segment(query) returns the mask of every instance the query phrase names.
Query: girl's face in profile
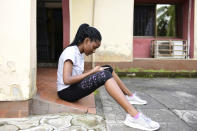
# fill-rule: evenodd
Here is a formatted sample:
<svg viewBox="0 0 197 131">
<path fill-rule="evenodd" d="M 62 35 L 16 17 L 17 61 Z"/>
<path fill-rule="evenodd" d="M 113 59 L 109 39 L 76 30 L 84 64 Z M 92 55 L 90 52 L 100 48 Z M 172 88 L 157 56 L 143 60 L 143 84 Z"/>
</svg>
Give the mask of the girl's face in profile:
<svg viewBox="0 0 197 131">
<path fill-rule="evenodd" d="M 96 49 L 100 47 L 101 43 L 100 41 L 91 41 L 88 37 L 86 43 L 85 41 L 84 52 L 86 56 L 93 54 L 94 52 L 95 54 Z"/>
</svg>

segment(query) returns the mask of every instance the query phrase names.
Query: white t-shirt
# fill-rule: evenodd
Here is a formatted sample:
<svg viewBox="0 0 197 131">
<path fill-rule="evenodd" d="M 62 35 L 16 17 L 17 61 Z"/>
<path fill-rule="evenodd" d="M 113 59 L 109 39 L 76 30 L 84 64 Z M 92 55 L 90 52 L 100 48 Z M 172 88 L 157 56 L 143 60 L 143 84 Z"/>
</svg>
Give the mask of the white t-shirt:
<svg viewBox="0 0 197 131">
<path fill-rule="evenodd" d="M 84 58 L 82 54 L 80 52 L 78 47 L 76 46 L 70 46 L 65 49 L 64 50 L 60 56 L 58 63 L 57 78 L 57 91 L 60 91 L 64 89 L 69 87 L 71 85 L 65 85 L 63 81 L 63 72 L 64 62 L 67 60 L 71 60 L 73 62 L 72 75 L 73 76 L 79 75 L 83 73 L 84 69 Z"/>
</svg>

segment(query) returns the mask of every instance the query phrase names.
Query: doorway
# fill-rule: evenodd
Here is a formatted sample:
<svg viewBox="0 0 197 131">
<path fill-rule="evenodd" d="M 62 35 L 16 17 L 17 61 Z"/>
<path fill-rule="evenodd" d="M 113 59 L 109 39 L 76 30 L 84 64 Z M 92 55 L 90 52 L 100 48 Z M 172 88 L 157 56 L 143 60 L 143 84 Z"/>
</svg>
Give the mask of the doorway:
<svg viewBox="0 0 197 131">
<path fill-rule="evenodd" d="M 60 55 L 63 49 L 63 18 L 62 13 L 61 2 L 52 2 L 52 3 L 40 0 L 38 0 L 37 3 L 37 63 L 39 67 L 57 67 L 57 63 Z"/>
</svg>

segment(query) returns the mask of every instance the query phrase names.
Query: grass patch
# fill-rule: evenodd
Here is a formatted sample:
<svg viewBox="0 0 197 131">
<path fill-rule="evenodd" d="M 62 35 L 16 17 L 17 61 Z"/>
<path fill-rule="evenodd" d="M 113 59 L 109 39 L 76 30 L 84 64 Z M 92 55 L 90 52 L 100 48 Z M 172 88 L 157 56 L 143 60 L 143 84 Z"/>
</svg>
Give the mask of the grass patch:
<svg viewBox="0 0 197 131">
<path fill-rule="evenodd" d="M 161 69 L 159 70 L 143 70 L 143 72 L 157 72 L 161 73 L 166 72 L 172 72 L 172 71 Z"/>
<path fill-rule="evenodd" d="M 124 72 L 126 71 L 117 67 L 115 67 L 114 70 L 116 72 Z"/>
<path fill-rule="evenodd" d="M 164 73 L 168 72 L 166 73 L 172 72 L 185 73 L 189 72 L 193 73 L 197 72 L 196 70 L 188 71 L 190 70 L 182 70 L 172 71 L 163 69 L 157 70 L 149 69 L 135 68 L 124 69 L 120 69 L 116 67 L 115 70 L 115 72 L 128 72 L 132 73 L 141 72 L 151 72 L 149 73 L 154 72 L 152 73 L 156 72 L 160 73 Z"/>
<path fill-rule="evenodd" d="M 96 95 L 100 92 L 97 90 L 96 90 L 94 91 L 94 95 Z"/>
<path fill-rule="evenodd" d="M 140 72 L 141 69 L 139 68 L 130 68 L 126 71 L 129 72 Z"/>
<path fill-rule="evenodd" d="M 187 70 L 179 70 L 176 72 L 184 72 L 182 73 L 187 72 L 185 73 L 189 72 L 193 73 L 197 72 L 196 70 L 189 71 Z"/>
</svg>

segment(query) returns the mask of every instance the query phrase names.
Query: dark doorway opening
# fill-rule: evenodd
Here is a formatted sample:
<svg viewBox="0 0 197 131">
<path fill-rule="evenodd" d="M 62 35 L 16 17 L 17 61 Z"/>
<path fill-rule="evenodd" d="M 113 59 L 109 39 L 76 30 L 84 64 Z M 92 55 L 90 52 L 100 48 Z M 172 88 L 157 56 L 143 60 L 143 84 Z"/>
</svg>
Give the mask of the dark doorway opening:
<svg viewBox="0 0 197 131">
<path fill-rule="evenodd" d="M 46 1 L 38 0 L 37 3 L 37 60 L 38 66 L 46 66 L 44 67 L 51 66 L 57 66 L 57 63 L 60 55 L 63 49 L 63 25 L 62 10 L 61 5 L 58 9 L 57 6 L 53 7 L 53 5 L 57 5 L 57 3 L 49 3 L 51 4 L 46 3 Z M 48 4 L 49 5 L 51 6 L 49 8 Z"/>
</svg>

